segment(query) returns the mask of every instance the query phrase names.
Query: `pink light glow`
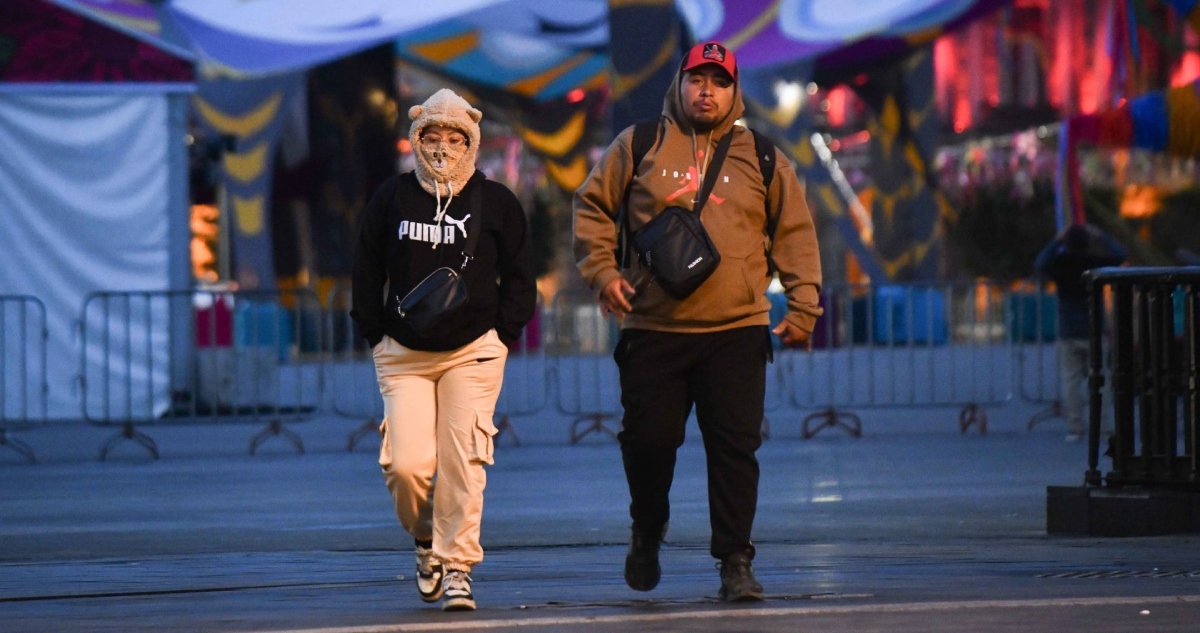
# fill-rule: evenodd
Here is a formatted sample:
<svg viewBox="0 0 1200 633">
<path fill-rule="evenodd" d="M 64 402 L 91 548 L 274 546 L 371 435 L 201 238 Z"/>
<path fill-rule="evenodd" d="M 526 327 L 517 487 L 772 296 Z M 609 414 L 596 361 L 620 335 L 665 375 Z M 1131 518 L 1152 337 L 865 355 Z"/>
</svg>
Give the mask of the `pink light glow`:
<svg viewBox="0 0 1200 633">
<path fill-rule="evenodd" d="M 1171 81 L 1171 86 L 1178 86 L 1188 84 L 1200 79 L 1200 53 L 1189 51 L 1184 54 L 1176 71 L 1172 76 Z"/>
<path fill-rule="evenodd" d="M 838 86 L 830 90 L 827 99 L 829 105 L 828 116 L 829 125 L 833 127 L 839 127 L 845 124 L 847 111 L 847 93 L 848 89 L 844 86 Z"/>
</svg>

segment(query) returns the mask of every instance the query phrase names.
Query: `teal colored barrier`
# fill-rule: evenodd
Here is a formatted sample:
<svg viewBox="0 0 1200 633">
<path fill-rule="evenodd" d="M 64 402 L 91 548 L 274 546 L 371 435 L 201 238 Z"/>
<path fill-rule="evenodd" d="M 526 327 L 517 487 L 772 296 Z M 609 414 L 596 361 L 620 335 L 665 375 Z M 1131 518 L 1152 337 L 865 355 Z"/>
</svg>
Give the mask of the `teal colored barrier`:
<svg viewBox="0 0 1200 633">
<path fill-rule="evenodd" d="M 241 348 L 266 347 L 276 348 L 280 361 L 285 361 L 289 358 L 294 337 L 294 326 L 291 311 L 276 303 L 268 302 L 249 301 L 243 299 L 237 303 L 234 312 L 234 338 L 235 346 Z"/>
<path fill-rule="evenodd" d="M 1057 340 L 1057 298 L 1053 293 L 1042 293 L 1014 293 L 1008 297 L 1008 328 L 1010 340 L 1014 342 L 1047 342 Z"/>
<path fill-rule="evenodd" d="M 945 345 L 948 340 L 945 297 L 942 291 L 934 288 L 899 286 L 881 286 L 875 291 L 872 329 L 875 344 L 905 344 L 910 342 L 921 345 Z"/>
</svg>

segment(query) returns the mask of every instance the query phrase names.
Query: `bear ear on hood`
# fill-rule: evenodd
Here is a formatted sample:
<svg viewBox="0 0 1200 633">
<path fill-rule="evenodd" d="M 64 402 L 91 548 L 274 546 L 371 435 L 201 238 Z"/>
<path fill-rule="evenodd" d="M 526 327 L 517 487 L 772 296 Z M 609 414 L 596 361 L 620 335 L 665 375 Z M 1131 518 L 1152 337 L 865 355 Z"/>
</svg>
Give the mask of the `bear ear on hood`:
<svg viewBox="0 0 1200 633">
<path fill-rule="evenodd" d="M 473 108 L 468 108 L 467 112 L 471 119 L 476 123 L 477 123 L 481 120 L 483 115 L 481 111 L 477 109 Z"/>
<path fill-rule="evenodd" d="M 421 105 L 416 105 L 411 107 L 408 114 L 411 120 L 416 120 L 424 111 L 424 107 Z"/>
</svg>

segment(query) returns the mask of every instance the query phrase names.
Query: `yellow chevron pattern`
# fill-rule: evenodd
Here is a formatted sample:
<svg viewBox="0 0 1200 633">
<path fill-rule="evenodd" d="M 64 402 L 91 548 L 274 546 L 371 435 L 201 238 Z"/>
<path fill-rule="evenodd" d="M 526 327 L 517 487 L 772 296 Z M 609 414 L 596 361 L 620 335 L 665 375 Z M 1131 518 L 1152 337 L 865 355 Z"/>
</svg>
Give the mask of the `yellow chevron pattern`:
<svg viewBox="0 0 1200 633">
<path fill-rule="evenodd" d="M 524 142 L 536 151 L 556 158 L 560 158 L 565 156 L 578 145 L 584 134 L 586 126 L 586 112 L 580 111 L 575 114 L 558 131 L 546 134 L 521 126 L 515 126 Z"/>
<path fill-rule="evenodd" d="M 260 194 L 249 198 L 233 195 L 232 199 L 237 226 L 241 233 L 248 236 L 258 235 L 264 228 L 264 196 Z"/>
<path fill-rule="evenodd" d="M 248 137 L 257 133 L 267 126 L 275 117 L 282 103 L 283 95 L 277 92 L 266 99 L 260 105 L 243 115 L 231 115 L 223 112 L 198 95 L 194 99 L 194 105 L 203 118 L 214 128 L 224 134 L 235 135 L 241 137 Z"/>
<path fill-rule="evenodd" d="M 552 160 L 545 161 L 548 176 L 560 187 L 566 191 L 573 191 L 582 185 L 588 174 L 587 162 L 584 156 L 578 155 L 568 166 L 562 166 Z"/>
<path fill-rule="evenodd" d="M 263 175 L 265 171 L 267 154 L 269 145 L 267 141 L 263 141 L 252 147 L 250 151 L 242 153 L 225 153 L 224 162 L 225 171 L 233 178 L 239 182 L 247 184 Z"/>
</svg>

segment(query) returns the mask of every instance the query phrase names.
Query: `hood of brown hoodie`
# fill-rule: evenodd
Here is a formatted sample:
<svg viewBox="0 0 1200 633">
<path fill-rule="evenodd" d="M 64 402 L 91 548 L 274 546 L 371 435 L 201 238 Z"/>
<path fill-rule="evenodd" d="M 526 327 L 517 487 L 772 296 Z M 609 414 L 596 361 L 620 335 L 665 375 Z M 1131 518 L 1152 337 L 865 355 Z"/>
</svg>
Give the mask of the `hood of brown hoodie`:
<svg viewBox="0 0 1200 633">
<path fill-rule="evenodd" d="M 685 113 L 682 101 L 681 84 L 684 75 L 681 64 L 664 98 L 662 114 L 672 120 L 680 129 L 689 134 L 695 131 Z M 743 99 L 739 81 L 735 81 L 734 90 L 733 107 L 727 116 L 714 127 L 711 134 L 714 143 L 732 130 L 735 122 L 743 116 L 746 108 Z"/>
</svg>

